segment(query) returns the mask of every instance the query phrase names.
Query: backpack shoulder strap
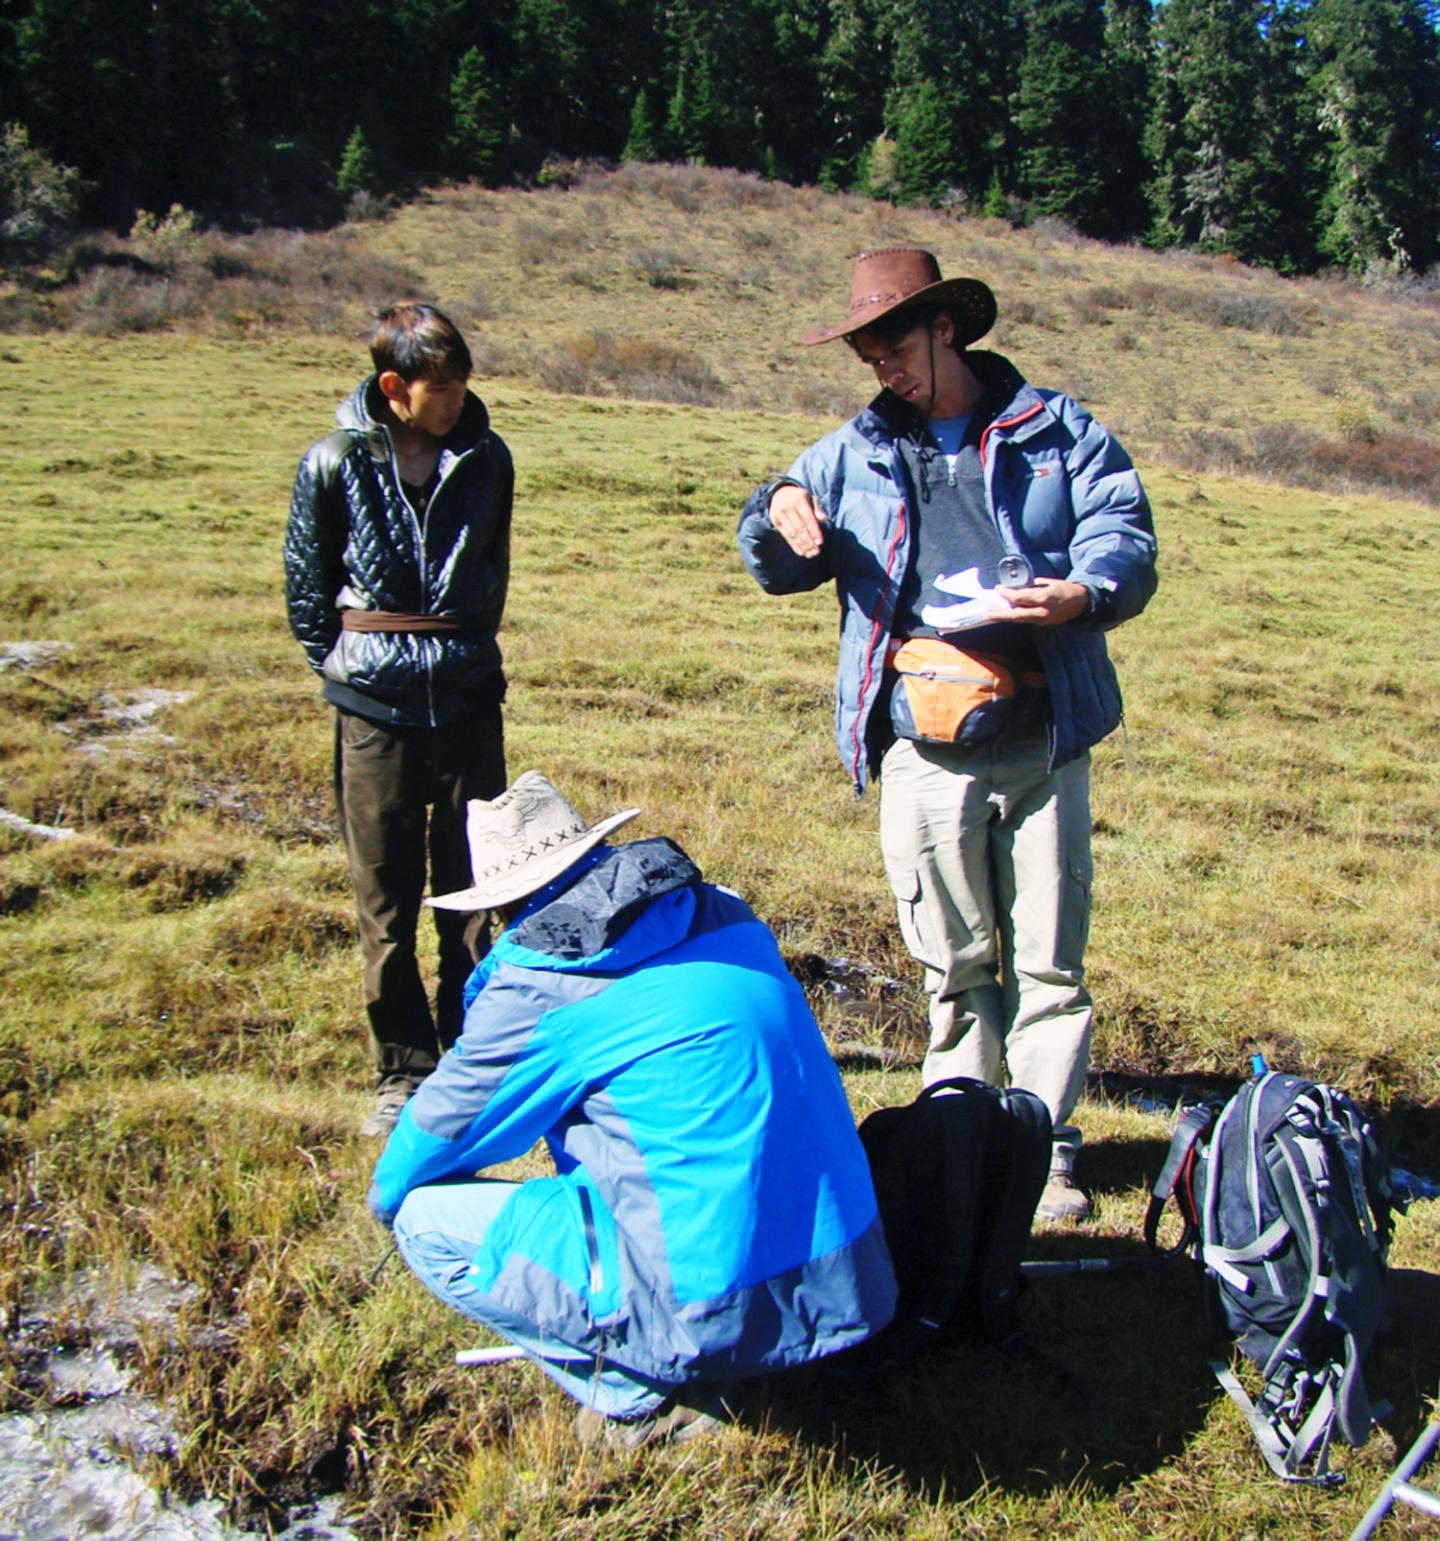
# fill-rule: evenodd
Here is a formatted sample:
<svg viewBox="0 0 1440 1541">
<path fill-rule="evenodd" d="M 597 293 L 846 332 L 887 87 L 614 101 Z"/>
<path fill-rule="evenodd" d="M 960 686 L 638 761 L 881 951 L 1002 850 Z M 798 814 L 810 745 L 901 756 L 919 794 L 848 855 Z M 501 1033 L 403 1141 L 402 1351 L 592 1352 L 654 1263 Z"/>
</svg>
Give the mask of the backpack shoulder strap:
<svg viewBox="0 0 1440 1541">
<path fill-rule="evenodd" d="M 1048 1108 L 1036 1094 L 1014 1086 L 1000 1093 L 992 1138 L 995 1148 L 987 1153 L 987 1186 L 990 1190 L 979 1258 L 979 1312 L 984 1335 L 1006 1347 L 1012 1344 L 1018 1334 L 1018 1301 L 1022 1283 L 1021 1264 L 1030 1239 L 1036 1211 L 1049 1174 L 1053 1129 Z"/>
<path fill-rule="evenodd" d="M 1344 1474 L 1329 1469 L 1329 1445 L 1334 1422 L 1335 1406 L 1332 1385 L 1327 1382 L 1300 1428 L 1292 1431 L 1279 1415 L 1270 1420 L 1255 1406 L 1229 1367 L 1216 1360 L 1210 1364 L 1217 1381 L 1245 1415 L 1259 1448 L 1273 1471 L 1285 1481 L 1323 1486 L 1336 1486 L 1344 1482 Z M 1314 1469 L 1307 1474 L 1301 1469 L 1314 1452 Z"/>
</svg>

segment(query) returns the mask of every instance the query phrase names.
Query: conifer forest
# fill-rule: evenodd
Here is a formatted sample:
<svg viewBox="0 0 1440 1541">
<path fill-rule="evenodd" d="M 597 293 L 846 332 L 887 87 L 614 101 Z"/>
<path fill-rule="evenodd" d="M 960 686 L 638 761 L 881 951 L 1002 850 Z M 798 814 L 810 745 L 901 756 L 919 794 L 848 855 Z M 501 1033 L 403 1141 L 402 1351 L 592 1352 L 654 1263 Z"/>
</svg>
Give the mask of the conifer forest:
<svg viewBox="0 0 1440 1541">
<path fill-rule="evenodd" d="M 960 0 L 308 0 L 6 0 L 0 7 L 0 217 L 11 240 L 43 219 L 46 196 L 91 221 L 127 226 L 137 211 L 181 205 L 217 223 L 316 225 L 338 218 L 354 200 L 383 200 L 445 178 L 535 183 L 575 160 L 687 160 L 896 201 L 1030 222 L 1053 218 L 1094 237 L 1214 251 L 1286 272 L 1424 273 L 1440 254 L 1440 69 L 1434 0 Z"/>
</svg>

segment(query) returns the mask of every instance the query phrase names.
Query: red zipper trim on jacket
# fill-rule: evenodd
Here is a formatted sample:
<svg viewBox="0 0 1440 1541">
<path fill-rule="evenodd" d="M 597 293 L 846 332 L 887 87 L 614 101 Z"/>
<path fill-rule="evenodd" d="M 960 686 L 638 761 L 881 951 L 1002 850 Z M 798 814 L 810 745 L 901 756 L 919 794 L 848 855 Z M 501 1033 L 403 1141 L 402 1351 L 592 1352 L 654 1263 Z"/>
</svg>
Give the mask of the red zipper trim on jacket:
<svg viewBox="0 0 1440 1541">
<path fill-rule="evenodd" d="M 1026 421 L 1044 410 L 1044 402 L 1036 402 L 1024 412 L 1012 418 L 994 421 L 988 425 L 982 433 L 980 445 L 980 455 L 982 467 L 985 463 L 988 438 L 995 429 L 1012 427 Z"/>
<path fill-rule="evenodd" d="M 901 503 L 896 533 L 887 556 L 885 572 L 886 588 L 882 590 L 872 621 L 872 634 L 868 645 L 865 671 L 857 707 L 853 739 L 855 753 L 852 759 L 852 779 L 858 786 L 860 779 L 859 768 L 863 753 L 861 738 L 862 707 L 873 677 L 873 662 L 880 631 L 880 616 L 893 567 L 896 551 L 905 531 L 906 507 Z"/>
</svg>

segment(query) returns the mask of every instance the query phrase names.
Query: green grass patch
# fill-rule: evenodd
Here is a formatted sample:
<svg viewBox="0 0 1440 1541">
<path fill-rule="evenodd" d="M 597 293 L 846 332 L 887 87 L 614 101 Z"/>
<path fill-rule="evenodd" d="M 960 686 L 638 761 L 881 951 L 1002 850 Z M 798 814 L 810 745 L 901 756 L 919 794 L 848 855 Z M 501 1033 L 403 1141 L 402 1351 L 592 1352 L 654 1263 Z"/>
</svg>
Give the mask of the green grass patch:
<svg viewBox="0 0 1440 1541">
<path fill-rule="evenodd" d="M 394 1263 L 371 1284 L 384 1242 L 362 1207 L 373 1150 L 355 1137 L 367 1086 L 350 894 L 330 815 L 330 724 L 282 615 L 279 550 L 293 465 L 364 367 L 359 350 L 287 340 L 288 359 L 218 338 L 100 340 L 50 336 L 7 343 L 28 404 L 12 423 L 0 533 L 12 554 L 0 643 L 57 644 L 0 670 L 0 808 L 75 835 L 55 842 L 0 826 L 0 1157 L 0 1302 L 13 1326 L 45 1280 L 151 1262 L 201 1289 L 172 1343 L 158 1335 L 142 1354 L 144 1376 L 176 1406 L 184 1440 L 169 1475 L 272 1519 L 308 1488 L 344 1487 L 376 1535 L 644 1536 L 1345 1535 L 1422 1417 L 1440 1371 L 1437 1205 L 1419 1205 L 1396 1241 L 1409 1313 L 1371 1378 L 1398 1411 L 1336 1496 L 1280 1488 L 1208 1375 L 1198 1292 L 1186 1275 L 1058 1281 L 1032 1290 L 1024 1311 L 1038 1366 L 962 1349 L 882 1382 L 841 1364 L 764 1385 L 742 1427 L 709 1448 L 585 1454 L 571 1436 L 572 1407 L 529 1366 L 457 1372 L 450 1356 L 473 1338 Z M 1440 641 L 1394 613 L 1395 563 L 1409 595 L 1440 584 L 1436 512 L 1414 504 L 1159 469 L 1148 474 L 1162 542 L 1163 587 L 1150 612 L 1113 638 L 1128 701 L 1127 728 L 1095 753 L 1096 902 L 1091 957 L 1098 1067 L 1145 1076 L 1240 1076 L 1258 1047 L 1278 1066 L 1330 1077 L 1388 1112 L 1413 1164 L 1440 1169 L 1440 1052 L 1432 1025 L 1434 960 L 1440 953 Z M 893 1050 L 893 1069 L 845 1069 L 855 1114 L 914 1095 L 924 1002 L 895 926 L 876 841 L 877 799 L 851 797 L 829 735 L 836 618 L 832 595 L 770 600 L 741 571 L 731 532 L 745 491 L 827 426 L 818 416 L 549 395 L 508 377 L 484 388 L 518 472 L 513 595 L 506 623 L 509 765 L 546 770 L 590 816 L 639 805 L 635 835 L 670 834 L 772 922 L 848 1068 Z M 1042 1233 L 1041 1255 L 1130 1255 L 1168 1134 L 1164 1118 L 1095 1099 L 1081 1109 L 1097 1217 L 1078 1234 Z M 817 984 L 810 956 L 867 964 L 872 982 L 844 1000 Z M 928 218 L 837 203 L 837 241 L 887 216 L 925 235 Z M 6 1347 L 0 1385 L 13 1406 L 34 1393 Z M 1318 307 L 1298 332 L 1242 333 L 1298 347 L 1330 323 Z M 617 265 L 599 274 L 621 300 L 649 283 Z M 967 253 L 982 270 L 1001 244 L 967 226 Z M 460 259 L 479 217 L 452 230 Z M 703 256 L 708 213 L 686 247 Z"/>
</svg>

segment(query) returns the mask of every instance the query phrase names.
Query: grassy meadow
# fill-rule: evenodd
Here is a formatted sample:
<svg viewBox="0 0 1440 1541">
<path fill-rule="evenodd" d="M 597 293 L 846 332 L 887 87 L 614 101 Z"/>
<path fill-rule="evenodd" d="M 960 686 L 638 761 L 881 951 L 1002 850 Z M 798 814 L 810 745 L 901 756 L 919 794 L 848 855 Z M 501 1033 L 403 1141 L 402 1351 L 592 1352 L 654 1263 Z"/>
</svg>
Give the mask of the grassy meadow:
<svg viewBox="0 0 1440 1541">
<path fill-rule="evenodd" d="M 91 274 L 33 297 L 0 352 L 13 403 L 0 512 L 0 810 L 75 834 L 60 841 L 0 824 L 0 1397 L 12 1409 L 44 1397 L 35 1355 L 83 1323 L 30 1324 L 74 1277 L 124 1278 L 148 1261 L 201 1289 L 174 1329 L 141 1345 L 143 1378 L 174 1407 L 182 1442 L 156 1479 L 225 1496 L 251 1524 L 275 1523 L 305 1493 L 345 1489 L 364 1534 L 382 1537 L 1346 1536 L 1430 1408 L 1440 1373 L 1440 1204 L 1415 1205 L 1393 1249 L 1400 1315 L 1368 1378 L 1396 1409 L 1333 1494 L 1280 1486 L 1209 1374 L 1198 1288 L 1183 1270 L 1039 1282 L 1023 1307 L 1034 1362 L 964 1348 L 880 1382 L 842 1364 L 763 1384 L 723 1439 L 627 1455 L 580 1449 L 567 1400 L 528 1365 L 456 1371 L 451 1356 L 478 1339 L 392 1262 L 362 1200 L 375 1149 L 354 1133 L 368 1102 L 350 892 L 330 813 L 330 724 L 282 614 L 279 548 L 293 466 L 363 370 L 363 310 L 403 280 L 450 307 L 470 328 L 483 393 L 518 465 L 514 576 L 504 633 L 510 770 L 544 768 L 591 818 L 637 804 L 634 837 L 667 833 L 768 918 L 811 991 L 859 1116 L 916 1092 L 924 1006 L 897 932 L 877 850 L 877 798 L 852 798 L 830 739 L 836 614 L 829 594 L 771 600 L 742 571 L 731 534 L 745 492 L 867 396 L 865 375 L 843 348 L 801 354 L 793 337 L 844 307 L 850 253 L 867 243 L 919 239 L 997 288 L 1000 346 L 1035 380 L 1074 390 L 1122 433 L 1144 469 L 1162 542 L 1162 587 L 1149 612 L 1113 636 L 1128 725 L 1094 754 L 1096 1068 L 1112 1073 L 1082 1108 L 1093 1220 L 1036 1235 L 1036 1257 L 1135 1256 L 1147 1192 L 1168 1141 L 1168 1118 L 1111 1094 L 1117 1085 L 1232 1084 L 1258 1049 L 1277 1067 L 1332 1078 L 1380 1110 L 1407 1166 L 1440 1172 L 1440 1046 L 1433 1001 L 1440 932 L 1440 645 L 1419 601 L 1440 587 L 1440 427 L 1440 309 L 1432 301 L 1260 274 L 674 168 L 620 173 L 537 194 L 445 188 L 308 256 L 304 291 L 282 265 L 311 238 L 228 238 L 230 283 L 177 274 L 161 320 L 139 327 Z M 847 958 L 871 971 L 847 996 L 827 989 L 813 960 Z"/>
</svg>

